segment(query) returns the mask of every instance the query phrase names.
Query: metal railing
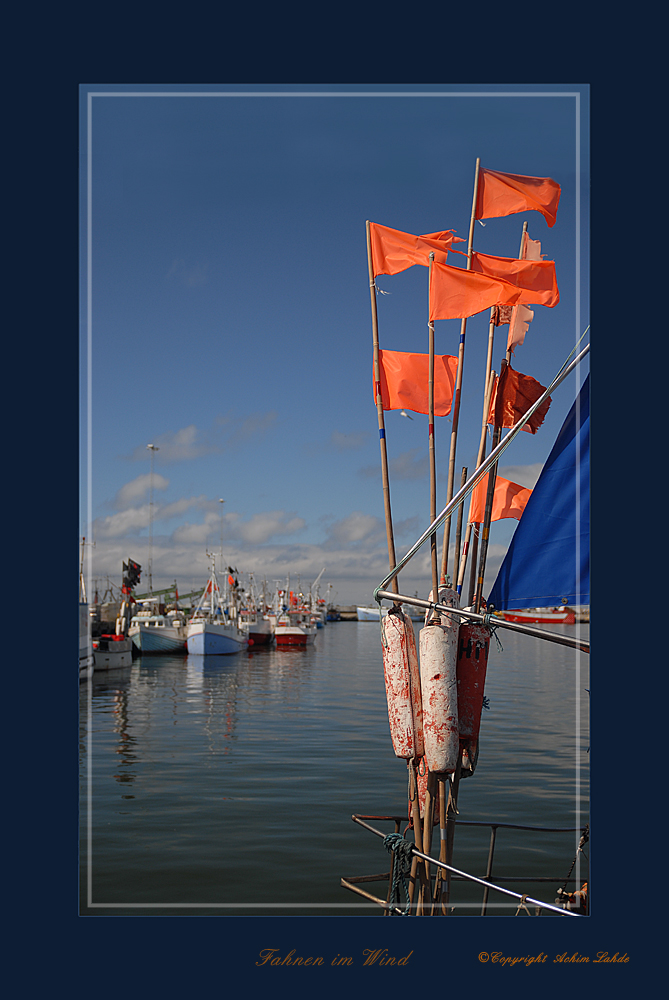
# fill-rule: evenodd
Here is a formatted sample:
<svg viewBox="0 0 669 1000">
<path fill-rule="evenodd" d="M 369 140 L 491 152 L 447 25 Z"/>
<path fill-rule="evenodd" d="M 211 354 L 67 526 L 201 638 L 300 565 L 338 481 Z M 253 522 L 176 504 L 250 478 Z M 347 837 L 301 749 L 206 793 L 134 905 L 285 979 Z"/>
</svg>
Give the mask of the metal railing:
<svg viewBox="0 0 669 1000">
<path fill-rule="evenodd" d="M 512 897 L 520 903 L 534 905 L 537 916 L 543 909 L 563 916 L 578 916 L 579 914 L 547 902 L 535 899 L 527 894 L 519 894 L 496 883 L 559 883 L 576 882 L 574 878 L 539 876 L 496 876 L 495 883 L 491 881 L 497 832 L 500 828 L 540 832 L 579 833 L 579 827 L 550 828 L 490 821 L 469 821 L 455 820 L 455 826 L 484 827 L 490 828 L 491 833 L 486 871 L 484 878 L 471 875 L 426 854 L 412 845 L 412 854 L 449 873 L 452 881 L 465 881 L 479 884 L 484 887 L 481 915 L 486 915 L 490 890 Z M 385 909 L 388 915 L 403 915 L 404 910 L 390 900 L 391 888 L 391 872 L 376 875 L 341 878 L 340 885 L 376 903 Z M 368 824 L 365 820 L 394 821 L 395 833 L 399 832 L 401 823 L 407 821 L 406 816 L 390 815 L 353 815 L 352 820 L 385 840 L 386 834 Z M 364 882 L 385 881 L 389 882 L 387 898 L 383 900 L 359 888 L 357 884 Z M 409 909 L 416 908 L 418 904 L 412 902 Z"/>
</svg>

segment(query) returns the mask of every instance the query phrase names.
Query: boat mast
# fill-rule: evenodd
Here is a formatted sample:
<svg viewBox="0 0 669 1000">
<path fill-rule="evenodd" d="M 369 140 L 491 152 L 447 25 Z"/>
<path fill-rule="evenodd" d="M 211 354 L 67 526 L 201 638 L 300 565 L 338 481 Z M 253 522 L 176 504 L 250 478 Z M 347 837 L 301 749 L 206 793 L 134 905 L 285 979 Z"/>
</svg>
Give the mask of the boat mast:
<svg viewBox="0 0 669 1000">
<path fill-rule="evenodd" d="M 160 448 L 152 444 L 147 444 L 146 448 L 150 451 L 150 475 L 149 498 L 149 547 L 148 570 L 148 584 L 149 596 L 153 595 L 152 584 L 152 559 L 153 537 L 153 492 L 154 470 L 154 454 Z"/>
</svg>

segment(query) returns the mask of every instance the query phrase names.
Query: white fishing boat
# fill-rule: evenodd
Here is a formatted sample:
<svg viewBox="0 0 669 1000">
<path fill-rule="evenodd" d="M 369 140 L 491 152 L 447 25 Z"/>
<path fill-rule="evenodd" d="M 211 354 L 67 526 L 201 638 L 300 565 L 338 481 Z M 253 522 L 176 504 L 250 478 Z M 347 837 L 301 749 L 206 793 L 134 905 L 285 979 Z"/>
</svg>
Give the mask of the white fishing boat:
<svg viewBox="0 0 669 1000">
<path fill-rule="evenodd" d="M 140 603 L 140 608 L 131 619 L 128 634 L 134 646 L 142 653 L 186 653 L 187 623 L 184 613 L 178 609 L 172 609 L 161 614 L 157 598 L 147 598 Z"/>
<path fill-rule="evenodd" d="M 531 623 L 549 623 L 575 624 L 576 620 L 576 615 L 574 609 L 569 607 L 562 608 L 554 607 L 552 608 L 532 608 L 509 610 L 497 613 L 507 621 Z"/>
<path fill-rule="evenodd" d="M 79 605 L 79 679 L 84 680 L 89 678 L 93 675 L 94 659 L 91 635 L 89 608 L 88 603 L 80 602 Z"/>
<path fill-rule="evenodd" d="M 229 617 L 225 608 L 215 571 L 213 556 L 209 580 L 203 592 L 187 627 L 187 636 L 186 640 L 188 653 L 195 655 L 228 655 L 240 652 L 249 645 L 248 635 L 239 627 L 236 616 Z"/>
<path fill-rule="evenodd" d="M 367 606 L 356 606 L 358 621 L 379 621 L 379 605 L 371 605 Z M 407 606 L 404 610 L 408 617 L 414 621 L 422 621 L 424 616 L 414 608 Z M 388 609 L 382 607 L 381 612 L 382 616 L 386 614 Z"/>
</svg>

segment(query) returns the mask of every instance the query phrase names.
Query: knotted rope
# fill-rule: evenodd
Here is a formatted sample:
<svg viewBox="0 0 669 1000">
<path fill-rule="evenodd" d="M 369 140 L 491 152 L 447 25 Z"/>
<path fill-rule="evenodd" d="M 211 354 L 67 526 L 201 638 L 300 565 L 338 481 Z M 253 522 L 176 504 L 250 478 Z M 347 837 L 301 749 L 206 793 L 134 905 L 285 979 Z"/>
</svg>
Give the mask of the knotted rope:
<svg viewBox="0 0 669 1000">
<path fill-rule="evenodd" d="M 398 833 L 391 833 L 386 836 L 383 841 L 385 847 L 393 856 L 392 870 L 390 874 L 391 882 L 391 888 L 390 901 L 399 903 L 399 886 L 401 881 L 404 890 L 407 902 L 403 915 L 409 915 L 411 905 L 407 881 L 407 877 L 410 873 L 412 861 L 413 845 Z"/>
</svg>

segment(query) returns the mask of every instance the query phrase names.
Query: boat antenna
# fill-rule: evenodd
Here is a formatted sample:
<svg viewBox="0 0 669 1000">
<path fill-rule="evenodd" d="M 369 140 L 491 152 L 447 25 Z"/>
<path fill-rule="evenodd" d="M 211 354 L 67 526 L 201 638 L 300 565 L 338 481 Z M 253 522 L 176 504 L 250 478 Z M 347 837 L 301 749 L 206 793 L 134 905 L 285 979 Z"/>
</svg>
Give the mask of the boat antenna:
<svg viewBox="0 0 669 1000">
<path fill-rule="evenodd" d="M 153 537 L 153 488 L 154 466 L 154 454 L 160 448 L 152 444 L 147 444 L 146 448 L 150 451 L 150 473 L 149 496 L 149 547 L 148 570 L 148 585 L 149 595 L 152 596 L 152 559 Z"/>
</svg>

